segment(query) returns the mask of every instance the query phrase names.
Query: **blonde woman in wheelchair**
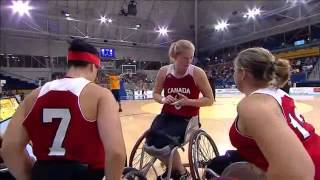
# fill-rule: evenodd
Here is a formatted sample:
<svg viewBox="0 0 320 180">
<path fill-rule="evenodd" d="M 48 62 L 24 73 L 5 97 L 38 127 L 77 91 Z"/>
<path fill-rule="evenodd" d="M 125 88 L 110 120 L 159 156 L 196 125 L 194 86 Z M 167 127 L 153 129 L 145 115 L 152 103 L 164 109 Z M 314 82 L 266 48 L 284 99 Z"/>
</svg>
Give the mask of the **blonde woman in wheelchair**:
<svg viewBox="0 0 320 180">
<path fill-rule="evenodd" d="M 234 78 L 237 88 L 246 95 L 240 102 L 237 107 L 238 115 L 230 129 L 229 135 L 231 143 L 238 150 L 234 151 L 227 151 L 226 155 L 214 158 L 209 166 L 210 169 L 219 174 L 230 176 L 234 176 L 240 179 L 236 174 L 243 177 L 247 175 L 244 179 L 297 180 L 320 180 L 320 138 L 315 132 L 314 126 L 304 121 L 304 117 L 296 111 L 294 99 L 285 92 L 280 89 L 287 81 L 289 77 L 290 66 L 288 60 L 279 59 L 275 58 L 268 50 L 261 48 L 250 48 L 240 52 L 234 62 Z M 240 163 L 237 161 L 248 161 L 245 163 Z"/>
<path fill-rule="evenodd" d="M 164 105 L 161 112 L 154 120 L 151 126 L 149 135 L 146 136 L 146 141 L 149 151 L 147 151 L 151 154 L 150 149 L 157 152 L 168 152 L 172 149 L 171 145 L 175 144 L 168 138 L 163 137 L 168 136 L 177 141 L 175 143 L 183 144 L 186 140 L 185 136 L 187 129 L 199 129 L 199 108 L 205 106 L 209 106 L 213 104 L 213 94 L 209 83 L 205 73 L 202 69 L 191 64 L 194 56 L 194 46 L 190 41 L 184 40 L 179 40 L 179 41 L 172 43 L 169 52 L 169 56 L 172 62 L 172 64 L 162 67 L 159 71 L 157 75 L 153 94 L 154 100 Z M 189 174 L 185 167 L 182 164 L 178 152 L 176 152 L 173 157 L 171 178 L 181 180 L 189 178 Z M 156 157 L 159 159 L 168 167 L 168 156 L 163 154 L 163 157 Z M 167 175 L 167 171 L 162 175 L 158 176 L 158 179 L 164 179 Z M 204 97 L 199 98 L 200 91 Z M 164 89 L 164 96 L 160 95 Z"/>
</svg>

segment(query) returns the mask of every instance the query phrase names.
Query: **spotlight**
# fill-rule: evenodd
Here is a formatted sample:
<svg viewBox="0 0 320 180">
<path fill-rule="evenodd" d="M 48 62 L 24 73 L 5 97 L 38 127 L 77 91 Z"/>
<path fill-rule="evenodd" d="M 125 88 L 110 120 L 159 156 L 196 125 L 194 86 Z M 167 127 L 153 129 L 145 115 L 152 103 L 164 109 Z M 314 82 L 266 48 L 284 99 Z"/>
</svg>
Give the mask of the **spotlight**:
<svg viewBox="0 0 320 180">
<path fill-rule="evenodd" d="M 248 9 L 248 12 L 244 14 L 244 16 L 242 17 L 250 19 L 251 17 L 253 19 L 257 16 L 261 14 L 261 10 L 258 8 L 254 8 L 252 9 Z"/>
<path fill-rule="evenodd" d="M 107 19 L 108 23 L 112 23 L 114 21 L 110 18 Z"/>
<path fill-rule="evenodd" d="M 24 2 L 20 0 L 18 1 L 12 1 L 12 5 L 10 7 L 13 11 L 14 14 L 17 13 L 21 16 L 24 16 L 22 15 L 27 14 L 29 17 L 30 13 L 29 15 L 29 10 L 33 9 L 33 7 L 31 6 L 29 6 L 29 1 L 26 1 Z"/>
<path fill-rule="evenodd" d="M 230 25 L 226 22 L 228 21 L 222 20 L 220 22 L 219 20 L 217 25 L 215 25 L 215 29 L 218 31 L 224 31 L 226 29 L 228 29 L 226 28 Z"/>
<path fill-rule="evenodd" d="M 159 27 L 157 31 L 155 32 L 157 32 L 161 35 L 159 36 L 167 36 L 168 31 L 167 27 Z"/>
<path fill-rule="evenodd" d="M 99 20 L 100 20 L 100 23 L 106 23 L 107 20 L 105 16 L 101 16 Z"/>
</svg>

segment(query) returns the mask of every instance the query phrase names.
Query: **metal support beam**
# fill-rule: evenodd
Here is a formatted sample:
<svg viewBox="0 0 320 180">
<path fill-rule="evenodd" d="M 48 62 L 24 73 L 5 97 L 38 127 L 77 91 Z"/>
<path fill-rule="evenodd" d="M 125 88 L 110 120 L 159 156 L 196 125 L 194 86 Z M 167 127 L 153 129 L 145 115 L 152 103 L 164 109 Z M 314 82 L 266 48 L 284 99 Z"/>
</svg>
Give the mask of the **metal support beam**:
<svg viewBox="0 0 320 180">
<path fill-rule="evenodd" d="M 7 28 L 1 28 L 0 26 L 0 34 L 6 33 L 6 37 L 10 36 L 19 37 L 29 38 L 38 39 L 47 39 L 49 35 L 51 38 L 55 38 L 57 40 L 62 40 L 64 41 L 70 39 L 69 35 L 62 34 L 58 34 L 46 32 L 40 33 L 36 31 L 19 30 L 15 29 Z M 133 43 L 134 42 L 129 41 L 113 40 L 108 39 L 108 43 L 104 42 L 105 38 L 87 38 L 88 41 L 95 44 L 109 44 L 121 46 L 127 46 L 131 47 Z M 159 48 L 166 48 L 168 47 L 158 43 L 137 43 L 137 47 Z M 81 36 L 74 36 L 72 37 L 79 38 L 84 38 Z"/>
<path fill-rule="evenodd" d="M 121 39 L 124 40 L 124 41 L 128 39 L 132 36 L 138 32 L 136 31 L 134 31 L 132 32 L 126 36 Z"/>
<path fill-rule="evenodd" d="M 83 37 L 86 37 L 88 35 L 87 30 L 88 32 L 87 27 L 89 26 L 86 26 L 86 32 L 84 33 L 80 31 L 82 30 L 80 30 L 75 26 L 77 25 L 72 25 L 72 27 L 78 31 Z"/>
</svg>

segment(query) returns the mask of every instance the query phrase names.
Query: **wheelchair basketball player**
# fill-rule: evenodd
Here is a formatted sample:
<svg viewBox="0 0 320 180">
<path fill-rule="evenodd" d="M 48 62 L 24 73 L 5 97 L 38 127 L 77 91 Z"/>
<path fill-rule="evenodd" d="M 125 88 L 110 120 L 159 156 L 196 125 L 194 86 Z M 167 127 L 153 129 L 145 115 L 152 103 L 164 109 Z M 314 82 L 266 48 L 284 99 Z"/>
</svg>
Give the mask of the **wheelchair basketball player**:
<svg viewBox="0 0 320 180">
<path fill-rule="evenodd" d="M 51 81 L 39 88 L 31 92 L 20 105 L 12 119 L 3 138 L 2 151 L 2 157 L 6 166 L 15 178 L 21 180 L 69 180 L 73 179 L 90 180 L 101 180 L 104 176 L 108 179 L 112 180 L 121 178 L 125 160 L 125 148 L 119 116 L 118 107 L 110 91 L 97 85 L 93 82 L 97 76 L 97 72 L 100 67 L 100 59 L 97 50 L 91 45 L 80 39 L 75 39 L 71 43 L 68 53 L 68 71 L 66 77 L 58 80 Z M 25 153 L 24 149 L 29 141 L 32 141 L 33 151 L 37 159 L 35 162 Z"/>
<path fill-rule="evenodd" d="M 227 151 L 226 155 L 214 158 L 208 167 L 217 173 L 221 174 L 226 167 L 234 162 L 241 161 L 247 161 L 264 172 L 267 179 L 296 180 L 320 180 L 320 137 L 316 134 L 313 126 L 305 121 L 302 115 L 297 112 L 294 99 L 280 88 L 287 82 L 289 77 L 290 65 L 287 60 L 278 59 L 273 56 L 270 51 L 263 48 L 250 48 L 240 52 L 234 61 L 234 79 L 238 88 L 245 96 L 238 105 L 237 110 L 238 114 L 229 132 L 231 144 L 238 150 L 234 151 Z"/>
<path fill-rule="evenodd" d="M 163 105 L 161 113 L 157 115 L 152 124 L 150 129 L 150 133 L 146 138 L 146 142 L 149 147 L 153 147 L 157 151 L 165 151 L 170 152 L 172 143 L 169 138 L 163 138 L 161 134 L 165 134 L 177 140 L 177 142 L 181 144 L 184 142 L 185 134 L 188 124 L 192 121 L 196 121 L 197 129 L 199 126 L 199 108 L 205 106 L 209 106 L 213 104 L 213 96 L 211 88 L 205 73 L 202 69 L 191 64 L 193 59 L 195 47 L 190 41 L 184 40 L 179 40 L 179 41 L 172 43 L 169 52 L 169 56 L 172 62 L 172 64 L 162 67 L 159 71 L 157 75 L 153 94 L 154 100 Z M 181 180 L 189 178 L 189 173 L 182 164 L 179 154 L 175 153 L 172 166 L 173 170 L 171 177 L 174 179 L 179 179 Z M 163 157 L 158 158 L 168 166 L 168 153 L 164 153 Z M 167 175 L 167 171 L 158 177 L 158 179 L 164 179 Z M 199 98 L 200 91 L 204 97 Z M 164 90 L 164 96 L 161 95 L 162 90 Z"/>
</svg>

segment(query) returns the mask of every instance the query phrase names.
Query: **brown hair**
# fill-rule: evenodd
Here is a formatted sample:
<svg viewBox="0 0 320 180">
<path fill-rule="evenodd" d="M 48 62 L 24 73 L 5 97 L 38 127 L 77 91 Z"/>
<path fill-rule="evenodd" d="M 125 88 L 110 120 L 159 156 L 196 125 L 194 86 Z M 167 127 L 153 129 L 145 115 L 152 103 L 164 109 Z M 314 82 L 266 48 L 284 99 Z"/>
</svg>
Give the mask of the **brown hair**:
<svg viewBox="0 0 320 180">
<path fill-rule="evenodd" d="M 276 87 L 280 88 L 288 81 L 290 73 L 290 65 L 288 60 L 275 58 L 269 50 L 259 47 L 254 48 L 249 48 L 240 52 L 235 59 L 234 63 L 237 67 L 246 69 L 253 75 L 256 80 L 265 82 L 270 83 Z"/>
<path fill-rule="evenodd" d="M 179 40 L 177 41 L 172 43 L 169 50 L 169 56 L 171 61 L 174 61 L 174 57 L 188 50 L 192 50 L 194 53 L 195 49 L 195 48 L 192 42 L 188 40 Z"/>
</svg>

